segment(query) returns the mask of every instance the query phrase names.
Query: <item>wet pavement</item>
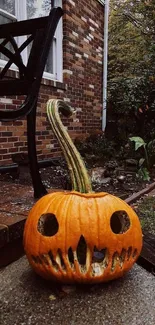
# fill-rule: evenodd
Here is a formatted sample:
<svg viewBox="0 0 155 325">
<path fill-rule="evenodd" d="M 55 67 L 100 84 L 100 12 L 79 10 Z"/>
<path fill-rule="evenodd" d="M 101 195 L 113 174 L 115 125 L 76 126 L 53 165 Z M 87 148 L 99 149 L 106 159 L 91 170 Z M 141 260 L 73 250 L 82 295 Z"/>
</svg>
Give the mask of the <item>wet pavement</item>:
<svg viewBox="0 0 155 325">
<path fill-rule="evenodd" d="M 132 270 L 121 279 L 105 284 L 93 286 L 81 287 L 59 287 L 38 277 L 31 269 L 27 261 L 26 256 L 22 258 L 10 265 L 0 271 L 0 324 L 5 325 L 55 325 L 95 325 L 99 324 L 108 325 L 155 325 L 155 277 L 136 264 Z"/>
</svg>

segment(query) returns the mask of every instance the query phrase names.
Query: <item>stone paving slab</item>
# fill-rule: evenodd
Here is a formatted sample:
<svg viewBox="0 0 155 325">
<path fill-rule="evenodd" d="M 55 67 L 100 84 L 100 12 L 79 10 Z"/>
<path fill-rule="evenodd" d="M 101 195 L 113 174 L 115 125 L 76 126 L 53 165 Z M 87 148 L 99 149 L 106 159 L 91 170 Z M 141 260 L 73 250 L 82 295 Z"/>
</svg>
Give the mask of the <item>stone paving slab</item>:
<svg viewBox="0 0 155 325">
<path fill-rule="evenodd" d="M 34 192 L 32 186 L 28 186 L 19 184 L 11 183 L 0 181 L 0 250 L 6 245 L 20 238 L 22 238 L 23 234 L 24 225 L 29 212 L 32 207 L 37 200 L 38 199 L 34 199 Z M 58 189 L 49 189 L 49 192 L 58 191 Z M 1 256 L 1 250 L 0 252 L 0 258 Z M 0 260 L 0 265 L 2 265 L 1 262 Z"/>
<path fill-rule="evenodd" d="M 30 209 L 33 205 L 35 201 L 33 197 L 33 191 L 32 187 L 18 184 L 7 183 L 0 181 L 0 238 L 0 248 L 15 240 L 22 237 L 23 233 L 24 224 Z"/>
<path fill-rule="evenodd" d="M 8 325 L 70 325 L 155 325 L 155 277 L 136 264 L 132 270 L 121 279 L 104 284 L 82 288 L 78 287 L 68 294 L 60 295 L 60 289 L 53 284 L 45 281 L 40 278 L 31 270 L 25 257 L 23 257 L 0 271 L 0 313 L 1 317 L 0 324 Z M 57 299 L 50 300 L 50 296 Z"/>
<path fill-rule="evenodd" d="M 0 181 L 0 204 L 1 204 L 12 201 L 17 199 L 18 200 L 23 197 L 26 199 L 27 198 L 32 198 L 33 200 L 33 188 L 30 186 L 23 185 L 19 184 Z"/>
<path fill-rule="evenodd" d="M 32 206 L 36 200 L 34 199 L 33 194 L 33 190 L 31 186 L 27 186 L 19 184 L 15 184 L 2 182 L 0 180 L 0 211 L 5 211 L 11 214 L 12 214 L 16 213 L 24 215 L 23 214 L 27 216 L 29 210 Z"/>
</svg>

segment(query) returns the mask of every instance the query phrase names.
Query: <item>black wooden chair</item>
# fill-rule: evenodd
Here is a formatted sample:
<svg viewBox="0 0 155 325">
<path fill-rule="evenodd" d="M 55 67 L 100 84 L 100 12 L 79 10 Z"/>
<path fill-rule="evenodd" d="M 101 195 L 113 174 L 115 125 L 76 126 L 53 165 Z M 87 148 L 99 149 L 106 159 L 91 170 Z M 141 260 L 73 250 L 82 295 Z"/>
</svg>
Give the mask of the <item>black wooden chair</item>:
<svg viewBox="0 0 155 325">
<path fill-rule="evenodd" d="M 34 191 L 34 197 L 38 198 L 46 194 L 47 192 L 41 180 L 38 164 L 37 157 L 35 136 L 36 124 L 36 111 L 39 91 L 42 77 L 50 48 L 58 22 L 63 14 L 62 8 L 57 7 L 52 9 L 49 16 L 1 25 L 0 26 L 0 37 L 1 41 L 0 48 L 0 52 L 8 58 L 8 60 L 5 66 L 0 73 L 0 96 L 26 95 L 24 102 L 18 109 L 14 110 L 0 110 L 0 121 L 12 121 L 27 116 L 27 130 L 28 152 L 30 170 Z M 19 73 L 19 79 L 7 78 L 6 73 L 13 62 L 18 67 Z M 32 44 L 27 64 L 25 66 L 22 59 L 21 53 L 31 42 Z M 27 35 L 26 40 L 19 48 L 14 37 Z M 14 51 L 8 49 L 8 43 L 10 43 Z"/>
</svg>

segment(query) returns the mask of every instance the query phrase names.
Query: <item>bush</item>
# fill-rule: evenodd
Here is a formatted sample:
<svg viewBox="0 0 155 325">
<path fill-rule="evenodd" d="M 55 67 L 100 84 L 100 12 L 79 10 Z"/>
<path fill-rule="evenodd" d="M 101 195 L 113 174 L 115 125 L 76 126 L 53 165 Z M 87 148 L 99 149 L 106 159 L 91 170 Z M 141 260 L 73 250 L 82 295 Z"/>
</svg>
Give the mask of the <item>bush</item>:
<svg viewBox="0 0 155 325">
<path fill-rule="evenodd" d="M 92 165 L 97 162 L 102 160 L 102 162 L 104 162 L 112 158 L 116 155 L 116 144 L 112 141 L 107 140 L 103 132 L 97 131 L 96 132 L 89 134 L 87 138 L 76 138 L 74 142 L 78 150 L 85 159 L 87 163 L 89 159 L 89 163 L 90 165 L 92 161 Z"/>
<path fill-rule="evenodd" d="M 108 120 L 112 116 L 116 121 L 117 125 L 118 133 L 121 137 L 122 129 L 124 133 L 123 135 L 126 139 L 134 134 L 136 134 L 145 138 L 145 136 L 151 140 L 154 135 L 154 129 L 155 107 L 155 101 L 154 78 L 152 77 L 145 76 L 137 78 L 118 78 L 109 82 L 108 89 Z"/>
</svg>

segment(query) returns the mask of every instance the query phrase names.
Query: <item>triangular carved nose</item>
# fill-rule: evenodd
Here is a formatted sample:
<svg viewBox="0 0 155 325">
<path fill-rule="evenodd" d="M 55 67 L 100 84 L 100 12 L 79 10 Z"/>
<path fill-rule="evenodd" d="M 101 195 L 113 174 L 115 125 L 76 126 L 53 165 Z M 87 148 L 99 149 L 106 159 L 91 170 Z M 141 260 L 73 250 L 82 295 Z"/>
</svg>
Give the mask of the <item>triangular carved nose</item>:
<svg viewBox="0 0 155 325">
<path fill-rule="evenodd" d="M 83 235 L 81 235 L 81 236 L 78 243 L 77 250 L 77 256 L 79 264 L 84 265 L 86 264 L 87 247 L 87 244 L 85 239 Z"/>
</svg>

